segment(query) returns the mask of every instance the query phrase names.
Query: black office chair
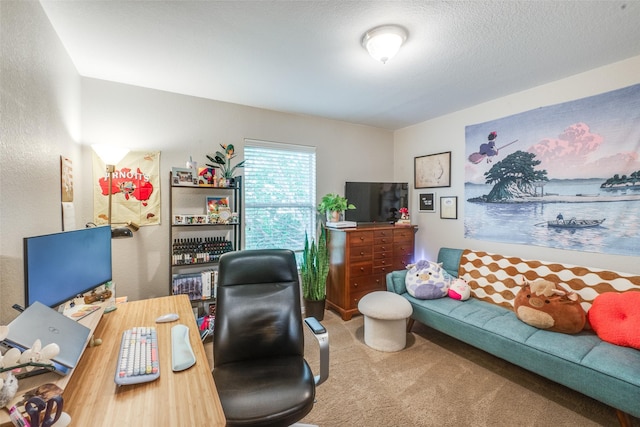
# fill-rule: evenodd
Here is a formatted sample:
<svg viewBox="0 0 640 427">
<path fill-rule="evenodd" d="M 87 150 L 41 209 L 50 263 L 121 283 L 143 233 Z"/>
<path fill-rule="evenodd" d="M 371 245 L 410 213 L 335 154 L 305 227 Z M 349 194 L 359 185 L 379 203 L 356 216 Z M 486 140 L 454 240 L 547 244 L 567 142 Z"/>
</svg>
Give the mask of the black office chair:
<svg viewBox="0 0 640 427">
<path fill-rule="evenodd" d="M 320 351 L 320 374 L 314 377 L 310 367 L 304 359 L 304 337 L 297 266 L 293 252 L 281 249 L 247 250 L 228 253 L 220 257 L 215 326 L 213 336 L 214 370 L 213 375 L 227 421 L 227 426 L 288 426 L 295 423 L 307 415 L 313 407 L 316 387 L 328 378 L 329 350 L 328 334 L 315 318 L 304 319 L 318 340 Z"/>
</svg>

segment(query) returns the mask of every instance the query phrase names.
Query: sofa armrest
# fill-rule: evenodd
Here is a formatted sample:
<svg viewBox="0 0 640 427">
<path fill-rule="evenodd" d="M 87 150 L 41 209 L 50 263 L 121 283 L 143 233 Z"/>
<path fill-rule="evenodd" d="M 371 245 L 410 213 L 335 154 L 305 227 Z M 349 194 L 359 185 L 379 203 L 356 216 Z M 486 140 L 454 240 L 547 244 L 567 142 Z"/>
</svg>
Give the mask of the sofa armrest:
<svg viewBox="0 0 640 427">
<path fill-rule="evenodd" d="M 387 290 L 398 294 L 402 294 L 407 292 L 405 282 L 405 278 L 408 270 L 398 270 L 387 274 L 386 278 Z"/>
<path fill-rule="evenodd" d="M 455 277 L 459 277 L 459 271 L 460 261 L 464 250 L 443 247 L 439 250 L 437 262 L 442 264 L 443 268 L 452 276 Z"/>
</svg>

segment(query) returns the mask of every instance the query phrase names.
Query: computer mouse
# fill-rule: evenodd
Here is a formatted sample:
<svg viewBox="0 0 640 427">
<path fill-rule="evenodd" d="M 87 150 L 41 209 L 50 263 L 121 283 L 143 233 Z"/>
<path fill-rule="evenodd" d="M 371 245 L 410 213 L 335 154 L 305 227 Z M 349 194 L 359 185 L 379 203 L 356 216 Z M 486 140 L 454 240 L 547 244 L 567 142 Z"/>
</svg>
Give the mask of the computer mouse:
<svg viewBox="0 0 640 427">
<path fill-rule="evenodd" d="M 156 319 L 156 323 L 160 323 L 171 322 L 179 319 L 179 315 L 174 313 L 170 313 L 162 315 Z"/>
</svg>

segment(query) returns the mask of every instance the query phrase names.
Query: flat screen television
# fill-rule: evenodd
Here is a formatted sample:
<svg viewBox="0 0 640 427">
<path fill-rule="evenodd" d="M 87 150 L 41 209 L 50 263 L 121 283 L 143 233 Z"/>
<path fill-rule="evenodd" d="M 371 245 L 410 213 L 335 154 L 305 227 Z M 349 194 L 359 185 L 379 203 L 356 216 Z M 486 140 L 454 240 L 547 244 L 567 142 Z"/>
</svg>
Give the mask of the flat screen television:
<svg viewBox="0 0 640 427">
<path fill-rule="evenodd" d="M 392 223 L 396 221 L 400 218 L 399 209 L 403 207 L 408 207 L 408 183 L 396 182 L 346 182 L 345 187 L 345 196 L 349 202 L 355 205 L 356 209 L 345 211 L 345 220 L 360 223 Z"/>
<path fill-rule="evenodd" d="M 102 226 L 31 237 L 23 238 L 25 289 L 25 306 L 28 307 L 36 301 L 53 308 L 75 297 L 99 286 L 112 279 L 111 226 Z"/>
</svg>

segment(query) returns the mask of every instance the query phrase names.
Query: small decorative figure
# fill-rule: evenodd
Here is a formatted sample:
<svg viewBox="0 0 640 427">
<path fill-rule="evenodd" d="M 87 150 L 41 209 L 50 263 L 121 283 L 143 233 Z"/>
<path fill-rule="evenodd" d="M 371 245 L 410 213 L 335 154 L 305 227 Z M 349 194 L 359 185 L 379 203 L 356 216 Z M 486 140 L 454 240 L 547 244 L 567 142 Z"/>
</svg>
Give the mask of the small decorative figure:
<svg viewBox="0 0 640 427">
<path fill-rule="evenodd" d="M 398 210 L 401 216 L 400 219 L 395 223 L 399 224 L 410 224 L 409 213 L 408 208 L 404 207 L 403 207 Z"/>
<path fill-rule="evenodd" d="M 3 382 L 2 386 L 0 389 L 0 407 L 5 407 L 14 397 L 18 389 L 18 381 L 14 375 L 10 372 L 8 372 L 6 377 Z"/>
</svg>

